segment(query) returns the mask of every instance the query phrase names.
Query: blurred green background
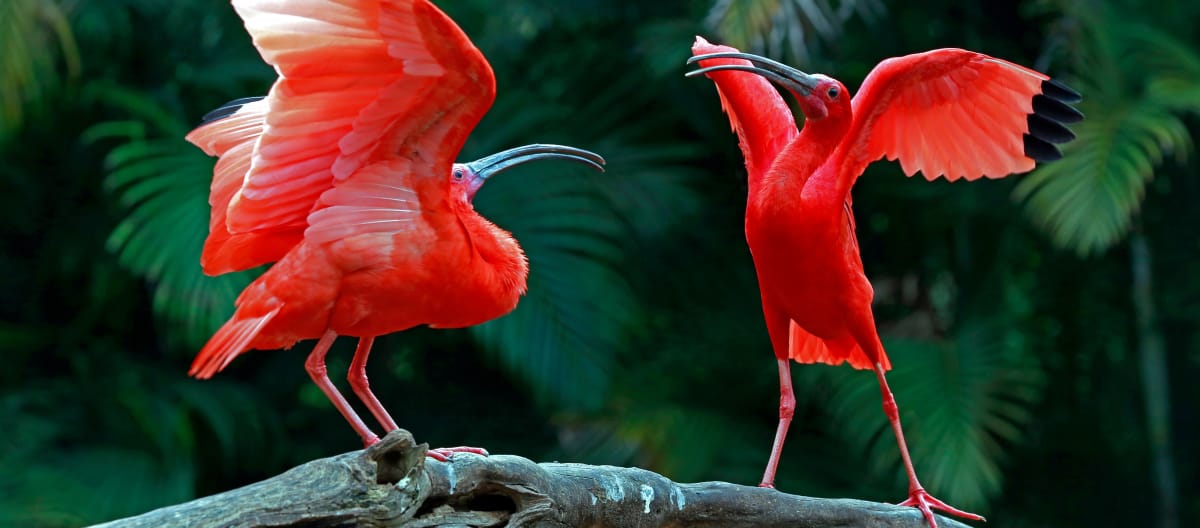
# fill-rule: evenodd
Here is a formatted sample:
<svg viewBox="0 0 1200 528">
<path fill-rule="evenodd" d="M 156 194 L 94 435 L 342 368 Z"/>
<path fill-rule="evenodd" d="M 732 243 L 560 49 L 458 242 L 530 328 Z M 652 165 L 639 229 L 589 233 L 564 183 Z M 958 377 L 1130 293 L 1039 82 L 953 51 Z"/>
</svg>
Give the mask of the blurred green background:
<svg viewBox="0 0 1200 528">
<path fill-rule="evenodd" d="M 1083 92 L 1085 119 L 1063 160 L 1023 176 L 968 184 L 905 178 L 895 163 L 874 164 L 853 195 L 864 262 L 877 291 L 876 318 L 896 368 L 891 376 L 921 480 L 937 495 L 1002 527 L 1200 525 L 1200 462 L 1196 456 L 1200 358 L 1200 193 L 1193 137 L 1200 129 L 1200 3 L 1066 0 L 1010 2 L 843 0 L 442 0 L 437 3 L 468 33 L 492 64 L 498 79 L 498 101 L 466 145 L 464 160 L 527 142 L 560 142 L 596 150 L 610 161 L 605 175 L 549 162 L 498 177 L 477 196 L 477 209 L 518 237 L 531 259 L 530 292 L 513 314 L 469 331 L 418 329 L 378 339 L 371 367 L 373 387 L 403 427 L 434 446 L 467 444 L 536 459 L 642 466 L 681 481 L 759 482 L 776 422 L 778 385 L 741 224 L 747 183 L 739 152 L 710 80 L 683 78 L 694 34 L 838 77 L 853 89 L 882 58 L 949 45 L 978 50 L 1046 71 Z M 126 516 L 259 480 L 308 460 L 356 449 L 359 441 L 309 380 L 302 366 L 309 342 L 292 351 L 248 353 L 210 382 L 186 377 L 191 357 L 232 310 L 232 300 L 255 273 L 205 278 L 198 265 L 213 160 L 181 139 L 205 112 L 237 96 L 264 94 L 272 79 L 228 2 L 209 0 L 0 0 L 0 241 L 0 526 L 75 526 Z M 799 407 L 776 484 L 784 492 L 896 502 L 906 494 L 897 449 L 880 408 L 874 376 L 844 367 L 796 366 Z M 343 337 L 330 355 L 330 372 L 345 372 L 354 341 Z"/>
</svg>

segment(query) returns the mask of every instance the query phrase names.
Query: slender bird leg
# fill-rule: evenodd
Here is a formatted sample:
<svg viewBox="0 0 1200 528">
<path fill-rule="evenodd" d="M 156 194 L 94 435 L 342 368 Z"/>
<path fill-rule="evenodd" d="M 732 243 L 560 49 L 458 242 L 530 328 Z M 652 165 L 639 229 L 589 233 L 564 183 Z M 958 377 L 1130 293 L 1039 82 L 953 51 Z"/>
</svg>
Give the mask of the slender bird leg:
<svg viewBox="0 0 1200 528">
<path fill-rule="evenodd" d="M 373 344 L 373 337 L 361 337 L 359 342 L 348 373 L 348 380 L 354 392 L 368 408 L 380 424 L 389 432 L 399 429 L 396 423 L 371 391 L 365 369 L 369 354 Z M 488 457 L 488 452 L 482 448 L 460 446 L 456 447 L 429 449 L 426 453 L 428 457 L 444 462 L 448 461 L 455 453 L 472 453 Z"/>
<path fill-rule="evenodd" d="M 317 343 L 305 363 L 306 369 L 313 381 L 322 391 L 360 436 L 365 446 L 369 446 L 378 442 L 379 438 L 370 430 L 328 378 L 325 356 L 338 335 L 332 331 L 327 331 Z"/>
<path fill-rule="evenodd" d="M 366 363 L 375 337 L 361 337 L 350 366 L 347 378 L 353 391 L 367 407 L 387 433 L 399 429 L 395 422 L 370 389 L 366 371 Z"/>
<path fill-rule="evenodd" d="M 883 398 L 883 409 L 890 422 L 896 437 L 909 481 L 909 498 L 898 505 L 905 506 L 911 506 L 917 508 L 921 511 L 931 528 L 937 527 L 932 508 L 960 517 L 980 521 L 986 521 L 983 517 L 976 514 L 965 512 L 947 505 L 924 490 L 918 479 L 908 451 L 899 418 L 898 407 L 887 383 L 882 365 L 876 362 L 875 371 Z"/>
<path fill-rule="evenodd" d="M 790 370 L 790 359 L 778 359 L 778 364 L 780 383 L 780 396 L 779 421 L 770 456 L 761 482 L 759 487 L 774 488 L 773 483 L 787 433 L 794 414 L 795 402 Z"/>
</svg>

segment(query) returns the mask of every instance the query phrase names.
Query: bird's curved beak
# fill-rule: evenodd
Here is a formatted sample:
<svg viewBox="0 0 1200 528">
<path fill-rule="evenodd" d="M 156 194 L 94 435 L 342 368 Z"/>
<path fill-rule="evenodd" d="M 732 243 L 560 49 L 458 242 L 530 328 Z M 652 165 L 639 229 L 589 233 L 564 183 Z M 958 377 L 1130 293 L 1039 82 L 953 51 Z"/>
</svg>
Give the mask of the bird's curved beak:
<svg viewBox="0 0 1200 528">
<path fill-rule="evenodd" d="M 720 52 L 695 56 L 688 59 L 687 63 L 691 64 L 699 61 L 713 59 L 742 59 L 748 61 L 752 64 L 723 64 L 701 68 L 694 71 L 687 72 L 684 76 L 691 77 L 715 71 L 735 70 L 751 72 L 762 76 L 774 82 L 798 95 L 805 96 L 810 95 L 819 83 L 817 78 L 789 66 L 767 58 L 752 54 L 737 52 Z"/>
<path fill-rule="evenodd" d="M 532 144 L 506 150 L 477 160 L 466 164 L 475 175 L 482 180 L 521 164 L 531 161 L 546 159 L 564 159 L 582 163 L 602 172 L 604 171 L 605 160 L 599 155 L 589 151 L 572 147 L 550 144 Z"/>
</svg>

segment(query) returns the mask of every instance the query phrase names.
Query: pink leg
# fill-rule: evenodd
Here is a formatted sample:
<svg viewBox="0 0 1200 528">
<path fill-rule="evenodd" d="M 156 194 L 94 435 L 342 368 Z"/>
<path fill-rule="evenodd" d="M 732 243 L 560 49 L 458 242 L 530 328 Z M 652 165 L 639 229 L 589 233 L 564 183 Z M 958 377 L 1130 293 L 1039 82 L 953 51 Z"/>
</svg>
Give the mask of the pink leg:
<svg viewBox="0 0 1200 528">
<path fill-rule="evenodd" d="M 371 391 L 365 369 L 367 360 L 373 343 L 373 337 L 361 337 L 359 342 L 348 373 L 348 379 L 353 391 L 366 406 L 384 429 L 389 432 L 399 429 L 395 422 Z"/>
<path fill-rule="evenodd" d="M 899 504 L 903 506 L 910 506 L 918 508 L 923 514 L 931 528 L 938 527 L 931 509 L 936 509 L 960 517 L 980 521 L 986 521 L 983 517 L 975 514 L 961 511 L 947 505 L 924 490 L 919 482 L 908 451 L 899 419 L 898 408 L 893 395 L 886 381 L 884 371 L 880 363 L 875 363 L 875 370 L 883 398 L 883 407 L 896 436 L 909 481 L 909 498 Z"/>
<path fill-rule="evenodd" d="M 774 488 L 773 484 L 783 446 L 795 410 L 795 401 L 790 372 L 790 359 L 778 359 L 778 363 L 780 383 L 780 398 L 779 421 L 770 456 L 761 482 L 759 487 Z"/>
<path fill-rule="evenodd" d="M 354 392 L 368 408 L 379 423 L 389 432 L 399 429 L 396 423 L 379 401 L 371 392 L 365 370 L 369 354 L 373 344 L 373 337 L 361 337 L 359 342 L 348 373 L 348 380 Z M 488 452 L 484 449 L 472 447 L 431 448 L 427 453 L 428 457 L 444 462 L 448 461 L 455 453 L 470 453 L 487 456 Z"/>
<path fill-rule="evenodd" d="M 325 356 L 338 335 L 332 331 L 327 331 L 315 346 L 305 363 L 306 369 L 313 381 L 322 391 L 360 436 L 365 446 L 369 446 L 378 442 L 379 438 L 370 430 L 328 378 Z"/>
</svg>

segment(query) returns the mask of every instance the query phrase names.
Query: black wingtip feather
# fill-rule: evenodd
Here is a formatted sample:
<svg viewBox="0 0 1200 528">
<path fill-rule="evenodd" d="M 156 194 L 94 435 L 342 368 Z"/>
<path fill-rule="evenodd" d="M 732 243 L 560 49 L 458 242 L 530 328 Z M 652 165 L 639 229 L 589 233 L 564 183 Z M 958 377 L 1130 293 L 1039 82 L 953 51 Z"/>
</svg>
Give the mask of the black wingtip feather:
<svg viewBox="0 0 1200 528">
<path fill-rule="evenodd" d="M 1027 116 L 1028 133 L 1024 135 L 1024 155 L 1038 162 L 1047 162 L 1061 159 L 1062 155 L 1055 145 L 1072 141 L 1076 136 L 1066 125 L 1079 122 L 1084 118 L 1083 114 L 1071 105 L 1081 101 L 1082 97 L 1077 91 L 1053 79 L 1045 79 L 1040 86 L 1042 92 L 1032 98 L 1033 113 Z"/>
<path fill-rule="evenodd" d="M 1082 97 L 1080 93 L 1060 82 L 1053 79 L 1047 79 L 1042 82 L 1042 93 L 1058 101 L 1068 104 L 1074 104 L 1082 101 Z"/>
<path fill-rule="evenodd" d="M 1062 154 L 1053 144 L 1029 134 L 1023 135 L 1024 143 L 1024 151 L 1026 156 L 1038 162 L 1048 162 L 1057 160 L 1062 158 Z"/>
<path fill-rule="evenodd" d="M 204 115 L 201 119 L 201 125 L 207 124 L 230 116 L 237 112 L 240 108 L 246 104 L 264 99 L 264 96 L 253 96 L 240 98 L 230 101 L 211 111 Z"/>
<path fill-rule="evenodd" d="M 1035 113 L 1028 115 L 1027 120 L 1029 128 L 1029 134 L 1033 136 L 1053 144 L 1061 144 L 1069 142 L 1076 137 L 1074 133 L 1060 122 L 1052 120 L 1040 114 Z"/>
<path fill-rule="evenodd" d="M 1040 94 L 1033 97 L 1032 101 L 1033 105 L 1034 114 L 1042 116 L 1050 120 L 1063 124 L 1071 124 L 1079 122 L 1084 118 L 1083 114 L 1076 109 L 1064 103 L 1055 100 Z"/>
</svg>

